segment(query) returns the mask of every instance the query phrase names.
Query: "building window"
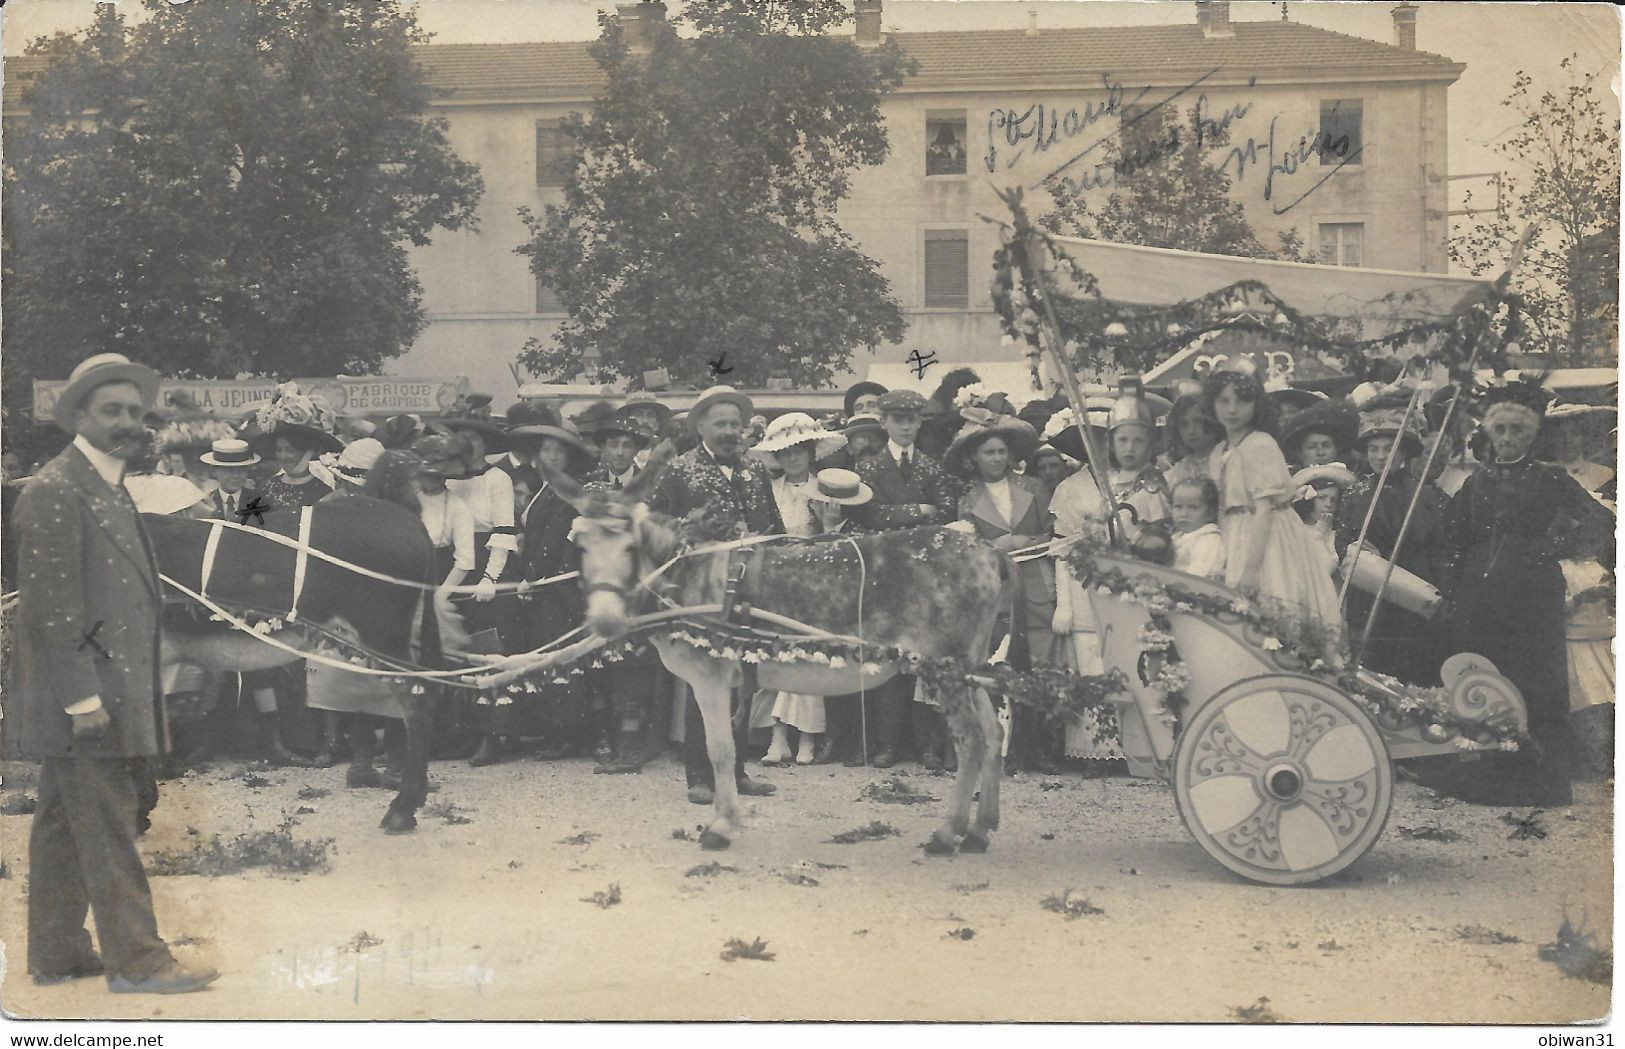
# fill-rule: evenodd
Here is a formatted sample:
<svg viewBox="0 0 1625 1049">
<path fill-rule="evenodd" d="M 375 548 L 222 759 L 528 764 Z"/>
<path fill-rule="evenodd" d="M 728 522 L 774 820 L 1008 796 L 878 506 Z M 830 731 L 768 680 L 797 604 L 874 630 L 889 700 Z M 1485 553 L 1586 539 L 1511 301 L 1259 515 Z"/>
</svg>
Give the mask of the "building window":
<svg viewBox="0 0 1625 1049">
<path fill-rule="evenodd" d="M 536 185 L 541 186 L 558 186 L 564 183 L 574 146 L 571 136 L 562 128 L 562 121 L 556 120 L 537 121 L 536 130 Z"/>
<path fill-rule="evenodd" d="M 1362 125 L 1362 102 L 1358 99 L 1322 100 L 1320 116 L 1320 133 L 1316 146 L 1322 165 L 1360 164 L 1363 148 Z"/>
<path fill-rule="evenodd" d="M 539 277 L 535 279 L 535 312 L 539 314 L 553 314 L 565 312 L 564 305 L 555 288 Z"/>
<path fill-rule="evenodd" d="M 1363 266 L 1363 245 L 1364 223 L 1322 223 L 1318 225 L 1320 254 L 1322 261 L 1331 265 L 1354 267 Z"/>
<path fill-rule="evenodd" d="M 968 255 L 968 232 L 964 230 L 931 230 L 924 233 L 924 307 L 929 308 L 968 308 L 969 288 Z"/>
<path fill-rule="evenodd" d="M 964 110 L 927 111 L 925 171 L 927 176 L 963 175 L 967 173 L 967 122 Z"/>
</svg>

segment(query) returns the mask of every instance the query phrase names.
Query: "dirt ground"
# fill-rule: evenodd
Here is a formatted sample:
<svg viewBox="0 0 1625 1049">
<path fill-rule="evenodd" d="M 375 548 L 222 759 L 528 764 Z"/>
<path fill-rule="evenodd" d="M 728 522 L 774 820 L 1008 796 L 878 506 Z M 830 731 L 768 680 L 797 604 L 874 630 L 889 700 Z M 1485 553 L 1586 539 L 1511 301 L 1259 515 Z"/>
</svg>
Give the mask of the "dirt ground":
<svg viewBox="0 0 1625 1049">
<path fill-rule="evenodd" d="M 1565 975 L 1537 951 L 1555 937 L 1565 904 L 1606 942 L 1612 925 L 1611 784 L 1581 784 L 1576 806 L 1543 815 L 1544 836 L 1510 840 L 1504 810 L 1460 805 L 1403 782 L 1385 835 L 1355 868 L 1322 886 L 1278 890 L 1242 882 L 1209 860 L 1182 828 L 1169 787 L 1150 781 L 1021 775 L 1005 781 L 1003 825 L 989 854 L 928 858 L 920 849 L 942 807 L 860 800 L 860 791 L 891 773 L 835 767 L 765 770 L 779 795 L 747 803 L 748 827 L 728 853 L 706 853 L 677 834 L 693 831 L 708 812 L 685 802 L 680 765 L 666 759 L 633 777 L 592 776 L 590 761 L 519 761 L 482 769 L 437 761 L 432 774 L 443 784 L 415 836 L 387 837 L 375 828 L 389 794 L 342 789 L 342 770 L 253 770 L 231 763 L 166 784 L 144 852 L 188 848 L 211 835 L 270 830 L 291 816 L 295 840 L 335 839 L 325 874 L 153 877 L 160 928 L 182 959 L 215 966 L 224 974 L 208 992 L 167 998 L 109 995 L 99 979 L 37 989 L 23 971 L 28 815 L 0 815 L 5 865 L 0 904 L 7 968 L 0 990 L 7 1012 L 22 1017 L 308 1018 L 659 1018 L 1226 1021 L 1258 1003 L 1284 1021 L 1563 1023 L 1605 1016 L 1610 988 Z M 1073 917 L 1045 909 L 1040 901 L 1068 890 L 1101 912 Z M 846 845 L 827 840 L 878 819 L 901 835 Z M 899 768 L 909 789 L 944 798 L 948 778 Z M 721 958 L 731 938 L 765 941 L 771 960 Z M 7 800 L 32 790 L 32 767 L 6 768 Z M 621 902 L 604 908 L 587 900 L 618 885 Z M 1436 838 L 1406 838 L 1400 828 L 1429 828 Z M 704 875 L 692 869 L 715 861 L 731 868 Z"/>
</svg>

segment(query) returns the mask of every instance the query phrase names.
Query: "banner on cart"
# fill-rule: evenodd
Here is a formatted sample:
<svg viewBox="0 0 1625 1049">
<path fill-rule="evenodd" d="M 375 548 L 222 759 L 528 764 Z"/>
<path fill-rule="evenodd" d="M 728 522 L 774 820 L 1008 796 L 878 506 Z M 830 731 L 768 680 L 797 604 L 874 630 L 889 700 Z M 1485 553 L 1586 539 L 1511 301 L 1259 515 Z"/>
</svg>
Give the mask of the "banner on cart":
<svg viewBox="0 0 1625 1049">
<path fill-rule="evenodd" d="M 434 413 L 448 410 L 469 388 L 467 376 L 450 377 L 328 377 L 296 379 L 301 391 L 326 397 L 338 414 Z M 166 380 L 161 384 L 160 406 L 173 407 L 178 393 L 209 414 L 234 417 L 271 397 L 279 383 L 271 379 L 219 380 L 176 380 Z M 66 380 L 36 380 L 33 385 L 33 409 L 36 420 L 49 421 L 60 392 L 66 387 Z"/>
</svg>

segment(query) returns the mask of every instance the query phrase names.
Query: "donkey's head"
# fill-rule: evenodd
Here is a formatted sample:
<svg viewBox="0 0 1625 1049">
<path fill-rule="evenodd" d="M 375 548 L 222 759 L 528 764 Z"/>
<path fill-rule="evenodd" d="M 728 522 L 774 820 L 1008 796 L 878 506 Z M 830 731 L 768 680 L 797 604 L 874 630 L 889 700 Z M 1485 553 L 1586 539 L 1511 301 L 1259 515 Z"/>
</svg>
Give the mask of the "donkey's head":
<svg viewBox="0 0 1625 1049">
<path fill-rule="evenodd" d="M 580 550 L 580 581 L 586 596 L 586 625 L 594 635 L 615 640 L 627 632 L 630 607 L 636 602 L 641 575 L 655 567 L 652 560 L 675 545 L 670 529 L 662 527 L 643 501 L 647 492 L 651 490 L 666 459 L 658 448 L 647 469 L 622 490 L 587 489 L 578 481 L 539 463 L 544 478 L 579 515 L 572 526 L 571 538 Z"/>
</svg>

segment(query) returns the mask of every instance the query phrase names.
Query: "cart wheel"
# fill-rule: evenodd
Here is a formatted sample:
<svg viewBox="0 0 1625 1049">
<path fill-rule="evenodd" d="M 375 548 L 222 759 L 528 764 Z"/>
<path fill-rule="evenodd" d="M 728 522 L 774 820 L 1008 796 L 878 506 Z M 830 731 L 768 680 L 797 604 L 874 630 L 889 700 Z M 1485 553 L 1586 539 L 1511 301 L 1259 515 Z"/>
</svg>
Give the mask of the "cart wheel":
<svg viewBox="0 0 1625 1049">
<path fill-rule="evenodd" d="M 1380 836 L 1392 805 L 1393 767 L 1378 729 L 1365 710 L 1332 686 L 1304 676 L 1281 674 L 1256 677 L 1229 686 L 1191 713 L 1179 739 L 1174 758 L 1173 786 L 1182 821 L 1204 850 L 1231 871 L 1258 882 L 1280 886 L 1313 882 L 1343 871 L 1361 857 Z"/>
</svg>

